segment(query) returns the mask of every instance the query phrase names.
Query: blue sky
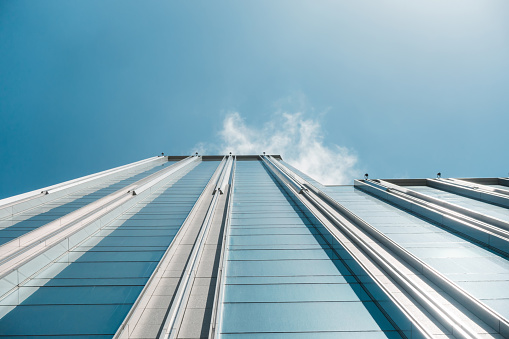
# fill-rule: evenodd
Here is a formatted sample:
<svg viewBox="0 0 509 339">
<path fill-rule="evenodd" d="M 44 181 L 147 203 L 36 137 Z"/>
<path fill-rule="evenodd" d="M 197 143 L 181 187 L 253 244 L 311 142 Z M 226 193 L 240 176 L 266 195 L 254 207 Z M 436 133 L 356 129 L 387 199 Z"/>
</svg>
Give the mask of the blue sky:
<svg viewBox="0 0 509 339">
<path fill-rule="evenodd" d="M 226 121 L 234 115 L 239 117 L 236 127 L 267 133 L 284 124 L 281 119 L 286 113 L 318 126 L 314 141 L 327 150 L 342 150 L 355 158 L 351 173 L 369 172 L 371 177 L 429 177 L 440 171 L 446 176 L 507 176 L 509 171 L 508 143 L 509 109 L 509 3 L 505 1 L 438 0 L 277 1 L 0 1 L 0 198 L 5 197 L 152 156 L 164 151 L 168 154 L 187 154 L 203 144 L 208 152 L 218 152 L 233 141 L 224 137 Z M 253 144 L 267 146 L 259 140 Z"/>
</svg>

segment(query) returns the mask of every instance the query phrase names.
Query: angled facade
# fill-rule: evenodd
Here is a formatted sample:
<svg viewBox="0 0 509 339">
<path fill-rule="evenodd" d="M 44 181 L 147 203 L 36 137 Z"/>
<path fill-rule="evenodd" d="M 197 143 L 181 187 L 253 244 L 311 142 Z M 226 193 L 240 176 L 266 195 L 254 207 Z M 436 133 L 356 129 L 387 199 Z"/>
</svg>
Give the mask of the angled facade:
<svg viewBox="0 0 509 339">
<path fill-rule="evenodd" d="M 325 186 L 296 169 L 276 155 L 229 155 L 223 156 L 155 157 L 12 197 L 0 201 L 0 338 L 477 338 L 508 338 L 509 330 L 509 178 L 367 179 L 354 181 L 353 185 Z"/>
</svg>

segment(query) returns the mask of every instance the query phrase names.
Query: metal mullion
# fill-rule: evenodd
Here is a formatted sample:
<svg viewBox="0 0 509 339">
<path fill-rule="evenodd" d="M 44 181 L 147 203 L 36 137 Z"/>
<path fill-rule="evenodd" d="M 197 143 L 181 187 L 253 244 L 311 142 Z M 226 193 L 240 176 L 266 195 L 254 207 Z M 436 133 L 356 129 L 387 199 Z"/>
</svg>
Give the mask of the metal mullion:
<svg viewBox="0 0 509 339">
<path fill-rule="evenodd" d="M 26 281 L 31 280 L 33 276 L 46 269 L 50 265 L 56 262 L 65 255 L 66 252 L 70 252 L 71 250 L 76 248 L 95 235 L 107 226 L 116 218 L 115 215 L 123 214 L 127 210 L 136 205 L 142 203 L 151 197 L 158 194 L 159 188 L 157 192 L 143 194 L 136 197 L 133 197 L 129 195 L 125 195 L 124 197 L 131 197 L 130 199 L 125 201 L 116 208 L 112 212 L 84 227 L 89 229 L 83 238 L 75 239 L 73 240 L 74 244 L 71 244 L 70 237 L 64 239 L 67 251 L 56 253 L 54 251 L 49 254 L 45 254 L 45 259 L 50 261 L 46 264 L 36 261 L 37 263 L 36 271 L 29 273 L 27 278 L 24 281 L 19 279 L 18 285 L 7 293 L 11 293 Z M 94 247 L 95 245 L 90 246 L 85 246 L 89 248 L 78 252 L 84 253 Z M 172 185 L 171 181 L 165 183 L 162 185 Z M 23 273 L 25 276 L 28 272 L 24 271 Z M 64 242 L 60 242 L 55 245 L 59 245 Z M 31 261 L 29 264 L 35 267 Z M 12 281 L 12 275 L 8 277 Z M 180 171 L 178 175 L 183 175 Z M 34 259 L 38 261 L 38 257 Z M 54 273 L 53 278 L 56 274 L 58 273 Z M 111 233 L 114 230 L 110 230 Z"/>
<path fill-rule="evenodd" d="M 411 189 L 393 184 L 383 180 L 369 180 L 370 182 L 374 181 L 377 182 L 384 187 L 387 191 L 392 193 L 395 191 L 405 194 L 448 209 L 459 213 L 478 220 L 479 221 L 501 228 L 506 231 L 509 231 L 509 222 L 484 214 L 480 213 L 468 208 L 437 198 L 431 196 L 420 192 L 415 191 Z"/>
<path fill-rule="evenodd" d="M 507 229 L 509 225 L 504 221 L 492 218 L 495 222 L 491 223 L 478 219 L 490 219 L 479 213 L 451 204 L 456 210 L 451 209 L 448 205 L 442 207 L 442 203 L 448 204 L 438 199 L 426 196 L 422 198 L 415 196 L 409 192 L 405 192 L 391 186 L 384 189 L 380 185 L 386 184 L 381 181 L 375 187 L 371 180 L 362 182 L 375 188 L 369 189 L 368 193 L 372 194 L 381 199 L 387 200 L 401 208 L 408 209 L 414 213 L 439 223 L 450 229 L 481 242 L 486 246 L 497 251 L 502 252 L 507 255 L 509 254 L 509 233 Z M 359 181 L 357 181 L 355 186 L 364 191 L 366 186 L 361 186 Z M 459 226 L 472 231 L 467 232 L 457 228 Z M 432 217 L 427 213 L 423 213 L 422 210 L 432 212 Z M 470 214 L 460 213 L 464 210 Z M 487 236 L 488 241 L 484 240 Z"/>
<path fill-rule="evenodd" d="M 0 200 L 0 211 L 7 208 L 11 208 L 17 205 L 42 197 L 51 193 L 51 194 L 77 186 L 106 176 L 145 165 L 153 161 L 161 159 L 160 157 L 153 157 L 129 164 L 121 166 L 75 179 L 29 192 L 12 197 Z M 30 206 L 26 208 L 32 208 L 35 206 Z"/>
<path fill-rule="evenodd" d="M 464 180 L 453 178 L 449 178 L 446 180 L 449 180 L 456 184 L 474 189 L 478 189 L 486 192 L 490 192 L 505 195 L 509 195 L 509 191 L 496 188 L 481 184 L 476 183 L 472 183 Z"/>
<path fill-rule="evenodd" d="M 214 182 L 218 173 L 223 165 L 223 162 L 221 162 L 205 187 L 182 223 L 169 246 L 166 248 L 165 252 L 140 293 L 130 310 L 117 330 L 113 338 L 129 338 L 132 332 L 138 323 L 141 313 L 145 309 L 146 303 L 145 298 L 149 298 L 152 296 L 147 293 L 151 293 L 159 281 L 157 279 L 161 278 L 162 273 L 160 273 L 169 262 L 176 251 L 179 243 L 181 242 L 191 224 L 191 222 L 198 212 L 198 209 L 206 198 L 206 193 Z"/>
<path fill-rule="evenodd" d="M 215 194 L 218 186 L 227 170 L 229 163 L 228 159 L 223 159 L 220 174 L 216 182 L 213 192 L 213 197 L 209 205 L 198 235 L 194 244 L 183 274 L 183 278 L 179 283 L 178 288 L 175 292 L 176 297 L 172 304 L 168 314 L 169 316 L 166 320 L 159 338 L 174 338 L 178 335 L 185 309 L 193 286 L 194 278 L 196 274 L 205 243 L 209 232 L 220 194 Z"/>
<path fill-rule="evenodd" d="M 414 268 L 422 273 L 446 292 L 452 295 L 458 302 L 466 307 L 482 320 L 491 326 L 500 333 L 504 335 L 509 334 L 509 323 L 500 315 L 476 299 L 440 273 L 397 244 L 382 233 L 348 210 L 319 189 L 308 183 L 303 185 L 305 187 L 322 199 L 330 206 L 335 209 L 340 213 L 345 215 L 382 243 L 399 255 Z M 385 189 L 380 183 L 371 183 L 374 186 L 379 186 L 374 189 Z M 303 194 L 308 196 L 308 192 L 304 190 Z M 356 183 L 361 182 L 356 179 Z"/>
<path fill-rule="evenodd" d="M 33 230 L 0 246 L 0 279 L 4 278 L 20 267 L 33 260 L 52 248 L 60 244 L 90 225 L 94 225 L 111 212 L 116 211 L 134 198 L 134 196 L 127 193 L 125 189 L 121 189 L 116 192 L 94 202 L 64 216 L 54 221 Z M 181 170 L 185 169 L 191 163 L 187 163 Z M 154 182 L 154 185 L 159 186 L 161 182 Z M 137 187 L 135 183 L 132 187 Z"/>
<path fill-rule="evenodd" d="M 208 338 L 212 339 L 218 337 L 221 331 L 222 311 L 222 303 L 224 299 L 224 285 L 226 281 L 226 274 L 228 261 L 226 257 L 228 249 L 227 248 L 227 244 L 230 234 L 230 223 L 234 191 L 236 166 L 237 162 L 236 155 L 232 159 L 232 168 L 229 174 L 228 183 L 229 183 L 228 188 L 226 206 L 227 206 L 226 217 L 224 227 L 219 266 L 218 264 L 218 272 L 216 280 L 216 287 L 214 296 L 214 300 Z"/>
<path fill-rule="evenodd" d="M 368 228 L 372 231 L 367 234 L 372 234 L 373 232 L 378 233 L 377 239 L 381 241 L 382 243 L 394 246 L 388 246 L 392 250 L 396 250 L 396 252 L 401 251 L 409 256 L 404 256 L 408 259 L 412 255 L 381 233 L 347 210 L 324 193 L 312 185 L 308 183 L 301 185 L 310 190 L 308 192 L 306 189 L 298 191 L 294 189 L 295 197 L 304 196 L 311 201 L 315 200 L 316 206 L 321 206 L 322 212 L 327 212 L 327 205 L 331 208 L 336 209 L 338 206 L 342 208 L 339 209 L 340 214 L 344 213 L 349 218 L 354 217 L 355 223 L 359 225 L 359 223 L 362 224 L 364 229 Z M 417 294 L 417 296 L 426 303 L 431 302 L 432 307 L 437 309 L 440 315 L 445 317 L 444 319 L 450 319 L 445 322 L 453 324 L 455 328 L 461 332 L 463 332 L 462 328 L 463 326 L 460 320 L 448 317 L 447 311 L 443 310 L 441 305 L 436 303 L 432 299 L 426 300 L 428 298 L 425 293 L 419 293 L 422 295 Z M 489 322 L 497 330 L 503 333 L 507 329 L 501 330 L 500 328 L 501 324 L 500 320 L 503 320 L 499 315 L 497 318 L 496 313 L 494 318 L 486 317 L 482 320 Z M 467 337 L 476 336 L 471 330 L 466 330 L 468 331 L 463 333 Z M 469 306 L 479 306 L 479 302 L 473 298 L 473 303 L 470 303 Z M 388 263 L 385 258 L 379 258 L 381 264 Z M 422 273 L 427 273 L 428 269 L 433 270 L 432 268 L 423 269 L 421 265 L 420 271 L 425 271 Z M 310 192 L 317 195 L 318 200 L 311 195 Z M 406 276 L 399 274 L 402 279 L 406 280 Z M 490 316 L 493 316 L 494 312 L 489 309 L 486 310 L 491 312 Z M 318 201 L 323 201 L 327 204 L 325 206 Z M 441 287 L 445 291 L 449 292 L 447 289 L 443 288 L 443 283 Z M 451 284 L 446 284 L 446 287 L 451 287 Z M 376 250 L 373 254 L 377 256 Z M 419 259 L 415 258 L 417 261 L 421 261 Z M 461 298 L 459 301 L 461 303 Z"/>
<path fill-rule="evenodd" d="M 487 203 L 500 206 L 504 208 L 509 208 L 509 196 L 502 194 L 476 189 L 473 188 L 473 187 L 457 183 L 443 179 L 426 179 L 427 186 L 438 189 L 455 194 L 477 200 Z"/>
</svg>

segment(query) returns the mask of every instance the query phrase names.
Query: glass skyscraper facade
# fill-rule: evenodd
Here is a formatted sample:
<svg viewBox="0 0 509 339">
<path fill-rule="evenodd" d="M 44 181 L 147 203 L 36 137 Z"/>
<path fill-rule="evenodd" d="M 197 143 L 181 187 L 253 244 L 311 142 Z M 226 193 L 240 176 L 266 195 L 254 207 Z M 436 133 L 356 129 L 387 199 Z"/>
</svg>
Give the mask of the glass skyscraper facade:
<svg viewBox="0 0 509 339">
<path fill-rule="evenodd" d="M 12 197 L 0 201 L 0 338 L 414 338 L 509 338 L 509 178 L 362 179 L 340 186 L 322 184 L 283 161 L 280 156 L 252 155 L 198 156 L 187 157 L 159 156 Z"/>
</svg>

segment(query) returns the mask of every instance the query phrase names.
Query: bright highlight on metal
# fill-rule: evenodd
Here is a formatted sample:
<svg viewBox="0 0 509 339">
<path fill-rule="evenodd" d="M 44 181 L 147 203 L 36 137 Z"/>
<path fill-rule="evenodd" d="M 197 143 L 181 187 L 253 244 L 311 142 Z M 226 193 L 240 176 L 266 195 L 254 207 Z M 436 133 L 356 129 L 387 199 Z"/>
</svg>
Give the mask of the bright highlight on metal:
<svg viewBox="0 0 509 339">
<path fill-rule="evenodd" d="M 429 179 L 375 179 L 367 175 L 346 186 L 324 186 L 282 160 L 281 156 L 262 153 L 258 155 L 222 155 L 158 156 L 12 197 L 0 201 L 0 337 L 82 337 L 95 336 L 115 338 L 244 338 L 259 337 L 298 338 L 331 337 L 472 338 L 509 338 L 509 179 L 505 178 L 444 178 L 441 173 Z"/>
</svg>

